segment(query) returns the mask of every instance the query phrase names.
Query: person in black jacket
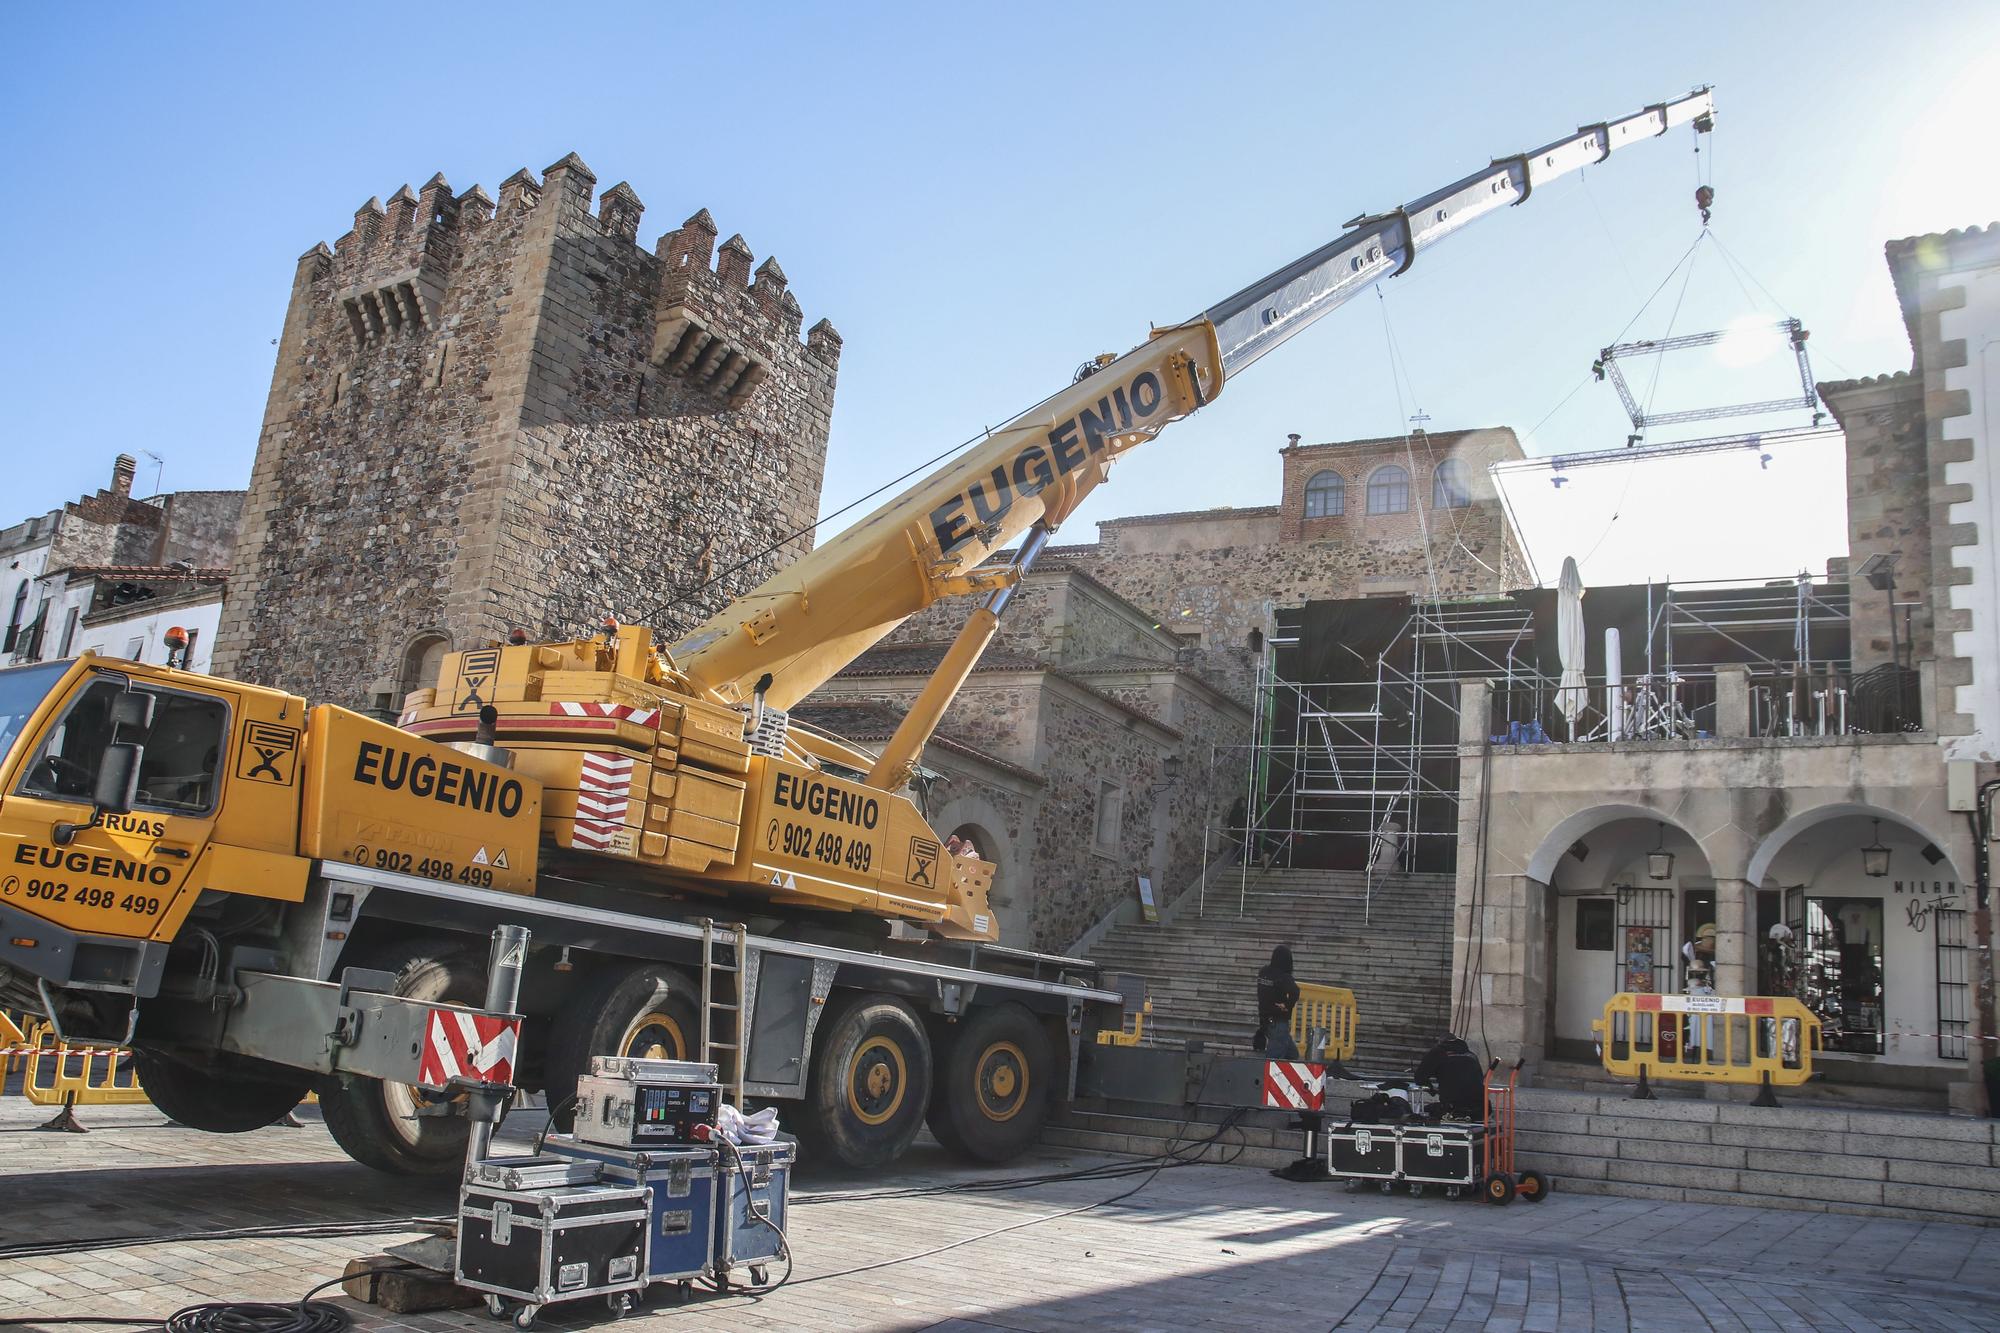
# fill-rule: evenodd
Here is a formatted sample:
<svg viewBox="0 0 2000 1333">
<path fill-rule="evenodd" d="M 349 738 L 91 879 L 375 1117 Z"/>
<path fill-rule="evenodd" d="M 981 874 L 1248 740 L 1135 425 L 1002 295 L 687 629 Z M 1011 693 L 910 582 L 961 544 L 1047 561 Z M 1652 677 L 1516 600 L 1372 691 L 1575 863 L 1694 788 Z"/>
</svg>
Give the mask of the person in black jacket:
<svg viewBox="0 0 2000 1333">
<path fill-rule="evenodd" d="M 1261 1051 L 1267 1059 L 1295 1061 L 1301 1057 L 1290 1031 L 1291 1016 L 1299 1000 L 1299 990 L 1293 975 L 1293 959 L 1288 945 L 1280 944 L 1274 947 L 1270 962 L 1257 973 L 1258 1028 L 1252 1043 L 1253 1049 Z"/>
<path fill-rule="evenodd" d="M 1413 1078 L 1418 1084 L 1434 1084 L 1446 1114 L 1473 1119 L 1483 1118 L 1485 1112 L 1484 1071 L 1477 1057 L 1463 1040 L 1451 1034 L 1447 1034 L 1424 1055 L 1415 1068 Z"/>
</svg>

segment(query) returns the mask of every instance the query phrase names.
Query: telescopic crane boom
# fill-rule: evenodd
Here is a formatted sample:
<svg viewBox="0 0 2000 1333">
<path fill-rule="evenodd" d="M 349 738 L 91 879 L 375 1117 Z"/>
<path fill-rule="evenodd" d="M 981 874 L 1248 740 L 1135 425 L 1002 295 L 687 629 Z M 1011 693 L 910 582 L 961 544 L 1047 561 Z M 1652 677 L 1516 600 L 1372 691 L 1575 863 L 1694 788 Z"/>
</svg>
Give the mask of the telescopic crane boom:
<svg viewBox="0 0 2000 1333">
<path fill-rule="evenodd" d="M 997 612 L 1048 536 L 1103 479 L 1112 461 L 1213 399 L 1225 382 L 1369 285 L 1407 271 L 1419 253 L 1478 218 L 1527 200 L 1533 190 L 1629 145 L 1689 122 L 1705 133 L 1713 123 L 1712 91 L 1705 87 L 1616 120 L 1593 124 L 1531 151 L 1508 156 L 1397 209 L 1353 218 L 1338 237 L 1184 322 L 1153 330 L 1150 339 L 1023 412 L 849 528 L 733 602 L 670 648 L 672 664 L 717 703 L 745 703 L 768 674 L 764 700 L 779 709 L 798 702 L 917 611 L 948 595 L 990 593 L 869 777 L 872 785 L 897 787 L 995 628 Z M 988 557 L 1026 535 L 1009 567 L 981 569 Z"/>
<path fill-rule="evenodd" d="M 1154 330 L 1139 348 L 1088 363 L 1069 385 L 1020 414 L 661 652 L 645 627 L 608 624 L 600 637 L 563 643 L 495 645 L 446 655 L 435 688 L 406 699 L 403 728 L 433 740 L 508 746 L 517 770 L 544 785 L 546 862 L 621 858 L 639 878 L 677 892 L 759 896 L 803 910 L 852 912 L 911 920 L 958 939 L 994 940 L 998 927 L 985 901 L 994 863 L 948 849 L 904 790 L 923 747 L 993 636 L 1009 597 L 1053 532 L 1107 476 L 1112 461 L 1215 398 L 1229 379 L 1369 285 L 1408 269 L 1419 252 L 1475 219 L 1527 199 L 1537 186 L 1683 123 L 1708 128 L 1713 101 L 1706 88 L 1496 162 L 1395 210 L 1355 218 L 1330 242 L 1186 321 Z M 953 594 L 981 597 L 884 749 L 872 755 L 789 722 L 787 711 L 916 611 Z"/>
</svg>

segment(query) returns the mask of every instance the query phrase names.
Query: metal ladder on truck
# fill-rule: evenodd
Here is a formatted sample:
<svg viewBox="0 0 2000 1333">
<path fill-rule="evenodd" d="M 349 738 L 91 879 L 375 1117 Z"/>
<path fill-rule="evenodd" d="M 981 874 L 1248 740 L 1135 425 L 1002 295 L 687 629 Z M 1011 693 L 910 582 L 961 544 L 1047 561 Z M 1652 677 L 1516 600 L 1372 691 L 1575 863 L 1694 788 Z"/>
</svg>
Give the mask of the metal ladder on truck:
<svg viewBox="0 0 2000 1333">
<path fill-rule="evenodd" d="M 744 967 L 747 954 L 748 927 L 740 923 L 718 923 L 705 917 L 702 922 L 701 1022 L 698 1061 L 716 1064 L 725 1095 L 741 1110 L 744 1102 L 745 1038 Z M 717 1037 L 718 1020 L 725 1036 Z"/>
</svg>

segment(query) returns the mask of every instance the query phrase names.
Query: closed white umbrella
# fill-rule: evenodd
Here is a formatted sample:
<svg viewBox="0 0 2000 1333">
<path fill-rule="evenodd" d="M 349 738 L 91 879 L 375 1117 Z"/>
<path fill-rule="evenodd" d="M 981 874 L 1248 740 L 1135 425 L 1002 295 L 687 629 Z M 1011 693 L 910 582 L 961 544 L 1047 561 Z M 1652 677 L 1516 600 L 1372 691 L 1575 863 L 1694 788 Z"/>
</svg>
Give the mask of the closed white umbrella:
<svg viewBox="0 0 2000 1333">
<path fill-rule="evenodd" d="M 1614 626 L 1605 628 L 1604 636 L 1606 686 L 1605 691 L 1605 710 L 1608 722 L 1607 738 L 1617 742 L 1625 738 L 1625 713 L 1622 676 L 1622 646 L 1620 630 Z"/>
<path fill-rule="evenodd" d="M 1575 718 L 1588 704 L 1585 673 L 1586 651 L 1586 632 L 1581 604 L 1584 593 L 1580 572 L 1573 557 L 1566 557 L 1563 563 L 1558 590 L 1558 645 L 1561 670 L 1557 700 L 1558 706 L 1569 725 L 1569 739 L 1575 739 Z"/>
</svg>

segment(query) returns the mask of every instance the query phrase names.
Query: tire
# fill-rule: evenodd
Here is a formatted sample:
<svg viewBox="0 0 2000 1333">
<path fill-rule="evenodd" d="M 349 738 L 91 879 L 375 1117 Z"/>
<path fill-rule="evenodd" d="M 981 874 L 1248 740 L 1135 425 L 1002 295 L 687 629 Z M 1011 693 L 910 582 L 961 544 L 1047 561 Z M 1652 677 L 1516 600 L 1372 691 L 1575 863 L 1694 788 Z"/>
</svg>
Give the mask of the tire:
<svg viewBox="0 0 2000 1333">
<path fill-rule="evenodd" d="M 1539 1203 L 1548 1197 L 1553 1179 L 1534 1169 L 1526 1169 L 1519 1173 L 1517 1192 L 1517 1197 L 1528 1203 Z"/>
<path fill-rule="evenodd" d="M 420 1107 L 437 1104 L 442 1097 L 415 1086 L 358 1076 L 342 1076 L 321 1093 L 324 1122 L 335 1141 L 353 1160 L 386 1173 L 405 1175 L 452 1175 L 461 1170 L 470 1126 L 464 1115 L 417 1115 Z M 370 958 L 365 965 L 396 973 L 394 993 L 402 997 L 479 1006 L 485 998 L 484 957 L 456 944 L 435 940 L 420 940 L 403 943 Z"/>
<path fill-rule="evenodd" d="M 1484 1182 L 1483 1194 L 1488 1203 L 1505 1206 L 1516 1197 L 1516 1185 L 1513 1177 L 1503 1173 L 1495 1172 L 1487 1176 Z"/>
<path fill-rule="evenodd" d="M 698 987 L 682 972 L 660 964 L 644 963 L 605 968 L 569 997 L 552 1023 L 545 1067 L 545 1092 L 557 1126 L 567 1129 L 572 1119 L 570 1103 L 593 1055 L 621 1055 L 683 1060 L 696 1060 L 699 1047 Z"/>
<path fill-rule="evenodd" d="M 932 1052 L 922 1024 L 907 1002 L 887 995 L 873 993 L 849 996 L 818 1026 L 809 1089 L 803 1104 L 802 1129 L 812 1154 L 855 1168 L 876 1168 L 896 1159 L 906 1150 L 923 1124 L 932 1086 Z"/>
<path fill-rule="evenodd" d="M 310 1089 L 310 1075 L 265 1061 L 222 1055 L 204 1069 L 142 1049 L 133 1053 L 138 1082 L 152 1104 L 172 1121 L 208 1133 L 231 1134 L 249 1132 L 275 1123 L 303 1101 Z"/>
<path fill-rule="evenodd" d="M 992 1164 L 1011 1160 L 1036 1141 L 1048 1117 L 1054 1064 L 1044 1028 L 1026 1008 L 1010 1003 L 979 1010 L 955 1027 L 944 1045 L 926 1119 L 938 1142 L 958 1156 Z"/>
</svg>

